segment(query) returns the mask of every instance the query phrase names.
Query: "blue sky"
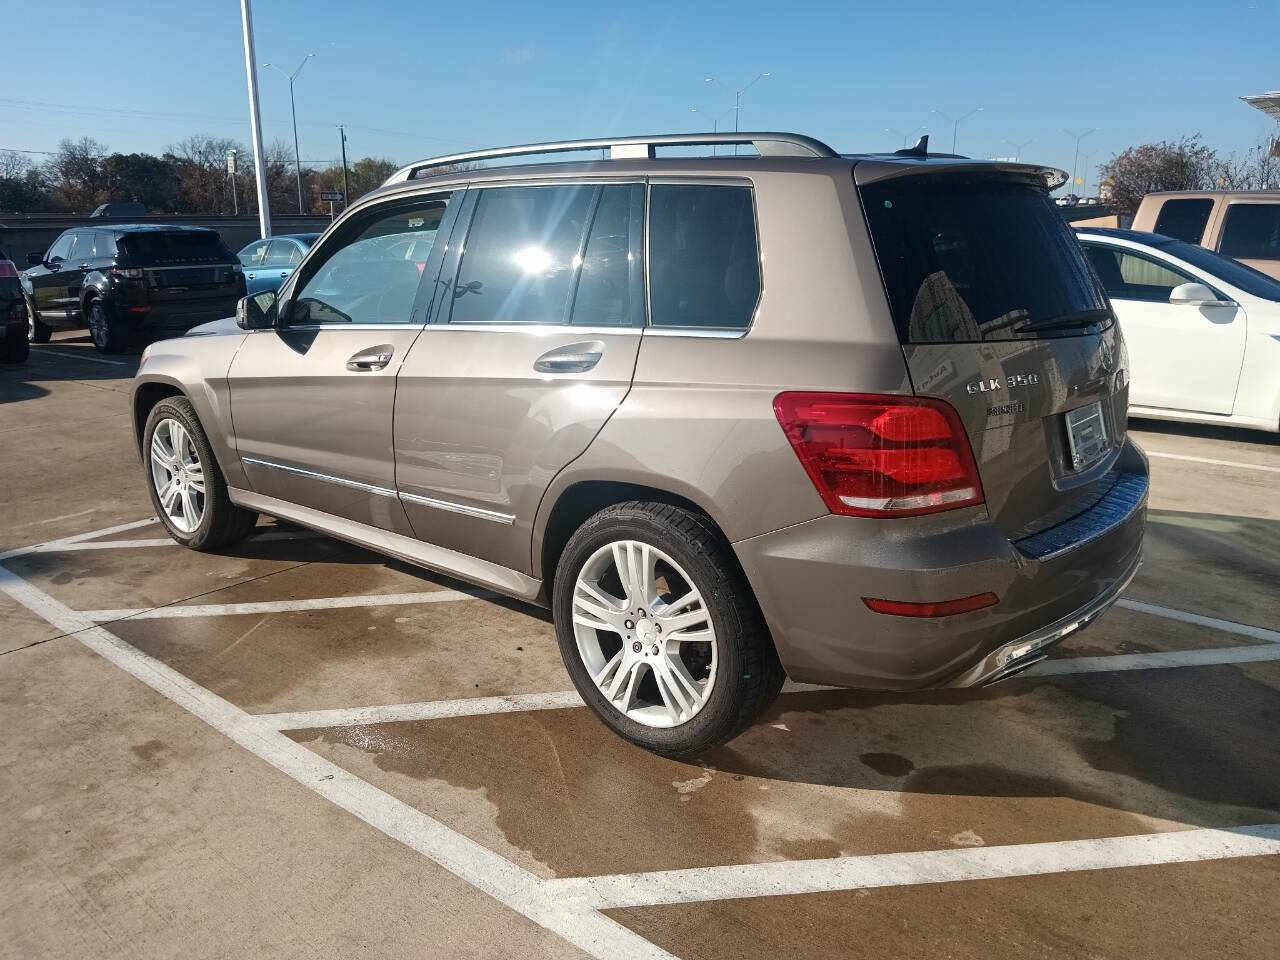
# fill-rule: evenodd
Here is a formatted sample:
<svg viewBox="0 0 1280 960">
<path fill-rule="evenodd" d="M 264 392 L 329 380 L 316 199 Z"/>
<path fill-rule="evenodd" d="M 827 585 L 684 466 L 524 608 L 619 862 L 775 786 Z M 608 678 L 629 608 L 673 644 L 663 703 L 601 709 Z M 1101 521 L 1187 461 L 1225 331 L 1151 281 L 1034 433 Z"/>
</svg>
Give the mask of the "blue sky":
<svg viewBox="0 0 1280 960">
<path fill-rule="evenodd" d="M 297 83 L 299 133 L 303 160 L 331 161 L 338 156 L 337 122 L 349 124 L 349 156 L 378 155 L 401 161 L 484 145 L 573 137 L 709 129 L 710 122 L 689 107 L 717 115 L 732 107 L 732 90 L 769 71 L 742 99 L 742 127 L 807 132 L 846 152 L 897 147 L 902 138 L 884 131 L 927 126 L 937 148 L 950 148 L 951 125 L 930 110 L 958 115 L 983 107 L 960 126 L 958 152 L 976 156 L 1011 155 L 1007 141 L 1031 141 L 1022 158 L 1070 168 L 1074 143 L 1062 130 L 1099 129 L 1082 143 L 1092 167 L 1127 145 L 1199 132 L 1221 152 L 1247 148 L 1276 129 L 1263 115 L 1240 102 L 1239 95 L 1280 88 L 1275 40 L 1280 34 L 1280 2 L 1273 0 L 1075 2 L 1051 7 L 1027 3 L 761 3 L 473 3 L 453 5 L 377 0 L 357 4 L 309 0 L 255 0 L 258 57 L 293 69 L 306 53 L 316 53 Z M 93 36 L 101 25 L 109 55 L 51 51 L 46 43 L 7 43 L 0 96 L 0 147 L 48 151 L 63 137 L 93 136 L 115 150 L 158 150 L 195 132 L 249 139 L 239 5 L 235 0 L 77 2 L 73 18 Z M 290 138 L 287 83 L 278 73 L 261 70 L 265 139 Z M 728 90 L 703 82 L 708 75 L 722 79 Z"/>
</svg>

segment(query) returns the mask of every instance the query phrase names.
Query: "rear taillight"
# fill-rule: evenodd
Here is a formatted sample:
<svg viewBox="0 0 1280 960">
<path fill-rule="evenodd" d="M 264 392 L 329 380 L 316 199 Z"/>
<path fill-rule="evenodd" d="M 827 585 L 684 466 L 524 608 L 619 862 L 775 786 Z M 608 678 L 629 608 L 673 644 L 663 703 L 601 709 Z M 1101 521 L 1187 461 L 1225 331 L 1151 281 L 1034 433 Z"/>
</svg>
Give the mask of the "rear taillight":
<svg viewBox="0 0 1280 960">
<path fill-rule="evenodd" d="M 15 278 L 19 276 L 15 266 L 12 262 L 6 259 L 0 259 L 0 278 Z"/>
<path fill-rule="evenodd" d="M 140 268 L 111 268 L 111 275 L 128 279 L 142 279 L 144 275 L 144 271 Z"/>
<path fill-rule="evenodd" d="M 795 451 L 823 499 L 832 513 L 864 517 L 900 517 L 924 514 L 984 503 L 982 487 L 966 432 L 955 410 L 944 402 L 930 398 L 834 393 L 784 392 L 774 400 L 775 413 Z"/>
</svg>

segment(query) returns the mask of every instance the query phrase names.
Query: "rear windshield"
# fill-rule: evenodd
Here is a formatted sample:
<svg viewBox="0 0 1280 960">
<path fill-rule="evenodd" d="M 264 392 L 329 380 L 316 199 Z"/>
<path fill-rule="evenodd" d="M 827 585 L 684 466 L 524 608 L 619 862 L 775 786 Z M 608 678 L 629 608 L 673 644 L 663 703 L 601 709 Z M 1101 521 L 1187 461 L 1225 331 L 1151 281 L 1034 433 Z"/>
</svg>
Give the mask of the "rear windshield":
<svg viewBox="0 0 1280 960">
<path fill-rule="evenodd" d="M 145 263 L 228 262 L 236 260 L 216 233 L 191 232 L 187 233 L 155 233 L 126 234 L 119 241 L 130 258 Z"/>
<path fill-rule="evenodd" d="M 1026 339 L 1082 333 L 1112 322 L 1105 298 L 1071 230 L 1041 185 L 1004 178 L 958 178 L 954 176 L 906 176 L 864 186 L 860 191 L 893 316 L 902 343 L 942 343 Z"/>
</svg>

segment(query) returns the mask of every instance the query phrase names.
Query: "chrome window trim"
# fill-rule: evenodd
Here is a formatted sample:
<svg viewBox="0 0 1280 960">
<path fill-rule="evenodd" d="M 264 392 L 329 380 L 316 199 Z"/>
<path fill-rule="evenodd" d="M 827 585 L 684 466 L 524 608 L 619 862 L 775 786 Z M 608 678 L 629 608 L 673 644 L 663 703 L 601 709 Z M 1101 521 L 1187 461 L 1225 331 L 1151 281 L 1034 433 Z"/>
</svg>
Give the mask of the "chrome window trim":
<svg viewBox="0 0 1280 960">
<path fill-rule="evenodd" d="M 256 465 L 282 471 L 368 492 L 379 496 L 390 497 L 397 497 L 397 491 L 357 481 L 328 475 L 305 469 L 251 457 L 241 456 L 242 463 Z"/>
<path fill-rule="evenodd" d="M 447 324 L 443 323 L 427 325 L 429 330 L 484 332 L 525 333 L 545 335 L 567 333 L 590 335 L 620 335 L 641 336 L 642 328 L 630 325 L 624 326 L 579 326 L 570 324 L 520 323 L 494 322 L 496 323 L 469 322 L 467 323 Z"/>
<path fill-rule="evenodd" d="M 421 322 L 399 323 L 373 323 L 367 324 L 355 322 L 349 323 L 334 322 L 330 323 L 297 325 L 289 325 L 279 328 L 266 328 L 250 331 L 251 333 L 266 332 L 281 334 L 295 332 L 340 331 L 347 330 L 380 330 L 395 331 L 420 328 L 425 324 Z"/>
<path fill-rule="evenodd" d="M 651 326 L 644 329 L 645 337 L 686 337 L 735 340 L 745 338 L 751 328 L 680 327 L 659 327 Z"/>
<path fill-rule="evenodd" d="M 506 513 L 435 498 L 401 492 L 400 496 L 402 500 L 421 505 L 512 526 L 515 519 L 515 515 Z"/>
</svg>

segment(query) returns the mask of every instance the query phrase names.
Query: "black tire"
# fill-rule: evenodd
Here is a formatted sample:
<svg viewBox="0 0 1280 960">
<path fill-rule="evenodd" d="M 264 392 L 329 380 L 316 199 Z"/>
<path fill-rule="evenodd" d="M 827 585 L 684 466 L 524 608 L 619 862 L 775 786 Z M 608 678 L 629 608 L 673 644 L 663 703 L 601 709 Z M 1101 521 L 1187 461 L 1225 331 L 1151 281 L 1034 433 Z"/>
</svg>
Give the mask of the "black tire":
<svg viewBox="0 0 1280 960">
<path fill-rule="evenodd" d="M 0 328 L 4 335 L 4 339 L 0 343 L 0 362 L 11 364 L 25 363 L 29 354 L 28 329 L 19 323 L 7 324 L 7 330 Z"/>
<path fill-rule="evenodd" d="M 149 413 L 143 433 L 142 455 L 145 481 L 158 517 L 176 542 L 198 551 L 213 551 L 243 539 L 256 526 L 257 514 L 234 505 L 227 495 L 227 486 L 194 408 L 185 397 L 170 397 L 160 401 Z M 174 419 L 187 431 L 200 462 L 205 480 L 204 512 L 200 522 L 194 531 L 188 533 L 175 528 L 162 506 L 153 478 L 150 452 L 154 433 L 158 425 L 165 419 Z"/>
<path fill-rule="evenodd" d="M 570 538 L 556 567 L 552 607 L 562 658 L 574 684 L 584 701 L 608 727 L 630 742 L 661 755 L 677 758 L 695 757 L 735 737 L 754 722 L 776 698 L 785 676 L 759 605 L 727 541 L 706 515 L 668 504 L 634 501 L 611 506 L 589 518 Z M 702 596 L 717 638 L 715 683 L 702 708 L 688 720 L 672 727 L 652 727 L 631 718 L 613 706 L 595 685 L 578 649 L 572 622 L 573 594 L 579 573 L 592 555 L 609 542 L 632 539 L 658 548 L 680 564 Z"/>
<path fill-rule="evenodd" d="M 46 344 L 51 339 L 53 328 L 38 318 L 30 299 L 26 299 L 26 305 L 29 321 L 29 343 Z"/>
<path fill-rule="evenodd" d="M 97 351 L 103 354 L 119 354 L 126 348 L 127 339 L 114 309 L 99 299 L 94 299 L 87 304 L 85 310 L 91 339 Z"/>
</svg>

